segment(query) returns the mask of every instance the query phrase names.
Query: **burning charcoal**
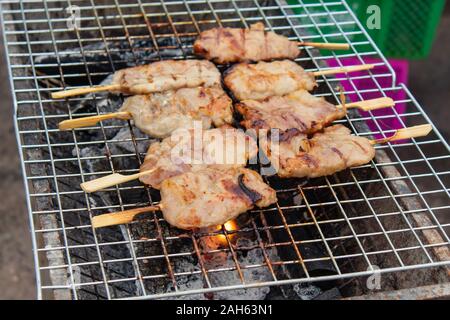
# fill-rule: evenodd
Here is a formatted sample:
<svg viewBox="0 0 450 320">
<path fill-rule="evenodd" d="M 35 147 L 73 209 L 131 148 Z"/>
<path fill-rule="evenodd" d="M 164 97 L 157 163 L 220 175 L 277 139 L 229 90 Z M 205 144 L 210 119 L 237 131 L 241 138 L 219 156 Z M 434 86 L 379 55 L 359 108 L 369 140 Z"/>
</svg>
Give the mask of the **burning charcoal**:
<svg viewBox="0 0 450 320">
<path fill-rule="evenodd" d="M 101 41 L 91 44 L 83 46 L 83 53 L 77 48 L 72 48 L 59 52 L 58 57 L 53 54 L 39 56 L 34 59 L 34 63 L 38 65 L 58 65 L 58 58 L 61 64 L 70 64 L 70 66 L 61 66 L 63 74 L 70 74 L 85 73 L 88 67 L 90 73 L 111 73 L 113 69 L 109 61 L 114 61 L 114 69 L 117 70 L 161 59 L 167 59 L 179 56 L 183 56 L 184 53 L 175 38 L 161 38 L 157 40 L 158 48 L 165 48 L 169 47 L 174 49 L 163 49 L 158 52 L 155 48 L 151 40 L 145 40 L 133 41 L 131 49 L 128 41 L 118 41 L 106 44 Z M 40 67 L 39 70 L 48 75 L 59 75 L 59 69 L 54 67 Z M 67 78 L 68 83 L 73 85 L 80 84 L 78 80 L 73 80 Z M 93 77 L 94 85 L 101 80 L 97 77 Z M 184 39 L 188 42 L 194 42 L 194 37 Z"/>
<path fill-rule="evenodd" d="M 123 98 L 119 95 L 112 94 L 106 93 L 95 93 L 95 98 L 93 93 L 88 93 L 85 97 L 82 102 L 72 108 L 72 113 L 83 112 L 95 112 L 97 106 L 101 112 L 104 113 L 116 112 L 121 106 L 123 102 Z M 101 81 L 99 85 L 108 85 L 112 83 L 113 75 L 108 75 L 105 79 Z"/>
<path fill-rule="evenodd" d="M 129 128 L 123 128 L 114 136 L 113 140 L 122 141 L 111 145 L 111 152 L 114 154 L 120 154 L 124 151 L 130 153 L 135 153 L 137 147 L 137 151 L 142 154 L 146 153 L 148 146 L 152 141 L 148 141 L 146 135 L 136 128 L 133 128 L 133 133 L 136 140 L 136 149 L 132 140 L 132 136 L 131 132 Z M 147 140 L 142 140 L 142 139 L 146 139 Z"/>
</svg>

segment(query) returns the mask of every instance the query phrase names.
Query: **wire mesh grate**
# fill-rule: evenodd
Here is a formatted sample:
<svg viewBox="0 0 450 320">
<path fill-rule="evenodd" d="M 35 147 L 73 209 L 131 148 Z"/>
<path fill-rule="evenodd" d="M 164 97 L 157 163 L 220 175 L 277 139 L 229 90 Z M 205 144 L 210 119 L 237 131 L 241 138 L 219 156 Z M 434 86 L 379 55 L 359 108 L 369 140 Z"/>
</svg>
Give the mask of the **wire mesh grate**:
<svg viewBox="0 0 450 320">
<path fill-rule="evenodd" d="M 98 214 L 159 203 L 159 192 L 132 182 L 92 194 L 85 194 L 79 187 L 80 183 L 112 172 L 129 173 L 136 172 L 143 159 L 149 140 L 127 121 L 105 121 L 93 127 L 65 132 L 58 131 L 57 122 L 73 117 L 100 114 L 116 109 L 124 99 L 120 96 L 91 95 L 58 101 L 51 100 L 49 93 L 66 88 L 98 84 L 117 69 L 169 58 L 184 59 L 193 58 L 192 43 L 199 32 L 217 26 L 233 26 L 246 27 L 261 20 L 268 29 L 287 36 L 293 40 L 351 43 L 351 51 L 320 54 L 317 50 L 306 48 L 297 61 L 309 71 L 323 70 L 330 64 L 343 65 L 346 59 L 352 58 L 361 63 L 377 57 L 376 70 L 336 77 L 321 77 L 315 94 L 333 102 L 339 102 L 337 86 L 346 82 L 345 93 L 361 99 L 394 95 L 405 109 L 392 108 L 389 112 L 350 113 L 340 121 L 361 136 L 389 136 L 395 129 L 389 125 L 394 118 L 402 127 L 431 122 L 404 84 L 397 84 L 394 72 L 343 1 L 290 4 L 281 1 L 223 0 L 161 1 L 121 0 L 13 1 L 5 0 L 2 4 L 2 22 L 16 112 L 16 128 L 25 178 L 34 248 L 39 297 L 91 299 L 192 297 L 206 299 L 232 297 L 233 292 L 253 298 L 268 298 L 276 285 L 287 296 L 302 284 L 334 281 L 341 288 L 375 273 L 417 272 L 426 267 L 442 267 L 450 264 L 448 210 L 450 205 L 439 201 L 449 196 L 448 145 L 436 129 L 427 137 L 378 146 L 375 161 L 328 177 L 309 180 L 284 180 L 268 177 L 269 184 L 277 190 L 278 204 L 267 209 L 251 211 L 237 219 L 238 229 L 224 227 L 208 232 L 187 232 L 171 228 L 157 211 L 129 225 L 97 230 L 91 228 L 90 218 Z M 68 6 L 79 11 L 80 28 L 70 29 L 68 25 Z M 363 35 L 364 41 L 352 42 L 355 35 Z M 424 274 L 424 282 L 435 280 Z"/>
</svg>

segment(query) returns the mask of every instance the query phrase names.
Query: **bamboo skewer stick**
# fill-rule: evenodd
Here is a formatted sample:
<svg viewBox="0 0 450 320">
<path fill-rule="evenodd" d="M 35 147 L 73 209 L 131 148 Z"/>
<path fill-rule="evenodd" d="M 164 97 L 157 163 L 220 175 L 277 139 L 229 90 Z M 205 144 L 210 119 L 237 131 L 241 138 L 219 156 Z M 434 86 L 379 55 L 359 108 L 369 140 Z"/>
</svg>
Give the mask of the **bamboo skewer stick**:
<svg viewBox="0 0 450 320">
<path fill-rule="evenodd" d="M 142 176 L 149 174 L 156 170 L 156 168 L 151 169 L 131 175 L 124 175 L 116 173 L 86 182 L 85 182 L 80 185 L 83 191 L 89 193 L 104 189 L 112 186 L 130 181 L 137 179 Z M 431 125 L 428 124 L 424 125 L 420 125 L 408 128 L 398 129 L 395 134 L 390 137 L 381 139 L 374 140 L 370 140 L 371 144 L 378 144 L 390 142 L 400 140 L 425 136 L 429 133 L 432 129 Z"/>
<path fill-rule="evenodd" d="M 77 88 L 75 89 L 60 91 L 51 93 L 51 97 L 54 99 L 59 99 L 79 95 L 98 92 L 107 91 L 120 91 L 122 87 L 118 84 L 110 84 L 112 85 L 107 85 L 92 87 Z M 364 64 L 362 65 L 350 66 L 335 68 L 313 72 L 313 76 L 331 75 L 335 74 L 352 72 L 357 71 L 368 70 L 376 67 L 372 64 Z"/>
<path fill-rule="evenodd" d="M 132 114 L 129 112 L 116 112 L 112 113 L 98 115 L 80 118 L 65 120 L 59 123 L 59 130 L 69 130 L 82 127 L 87 127 L 96 125 L 100 121 L 110 119 L 118 119 L 127 120 L 132 119 Z"/>
<path fill-rule="evenodd" d="M 59 130 L 69 130 L 77 128 L 93 126 L 97 124 L 100 121 L 110 119 L 117 119 L 128 120 L 133 118 L 130 112 L 116 112 L 112 113 L 80 118 L 65 120 L 59 123 Z M 379 98 L 370 100 L 366 100 L 352 103 L 346 104 L 346 108 L 358 108 L 365 111 L 374 110 L 387 107 L 391 107 L 395 105 L 395 102 L 390 98 Z M 343 105 L 339 105 L 336 107 L 343 107 Z"/>
<path fill-rule="evenodd" d="M 311 46 L 319 49 L 338 50 L 346 50 L 350 49 L 350 45 L 345 43 L 328 43 L 308 42 L 297 42 L 297 45 L 302 46 Z"/>
<path fill-rule="evenodd" d="M 388 107 L 392 107 L 396 105 L 393 99 L 388 97 L 384 97 L 366 100 L 350 103 L 346 103 L 346 98 L 342 87 L 339 87 L 341 104 L 335 107 L 344 109 L 344 112 L 347 112 L 347 109 L 352 108 L 356 108 L 360 109 L 364 111 L 368 111 L 380 109 Z"/>
<path fill-rule="evenodd" d="M 140 177 L 153 172 L 157 169 L 155 168 L 149 170 L 143 171 L 135 174 L 129 175 L 124 175 L 117 173 L 112 174 L 80 184 L 81 189 L 88 193 L 94 192 L 100 190 L 119 184 L 134 180 Z"/>
<path fill-rule="evenodd" d="M 150 206 L 128 210 L 115 213 L 110 213 L 92 217 L 92 224 L 93 228 L 97 228 L 122 224 L 126 224 L 132 222 L 136 215 L 147 212 L 162 210 L 164 208 L 160 205 L 156 206 Z M 424 136 L 428 135 L 432 129 L 432 125 L 426 124 L 397 130 L 393 136 L 387 138 L 374 140 L 370 140 L 371 144 L 378 144 L 393 141 Z M 147 174 L 151 170 L 130 176 L 125 176 L 114 174 L 118 176 L 130 178 L 139 175 Z M 115 175 L 111 175 L 106 177 L 111 177 Z M 98 182 L 99 179 L 93 180 Z"/>
<path fill-rule="evenodd" d="M 162 209 L 161 205 L 157 206 L 150 206 L 139 208 L 132 209 L 115 213 L 104 214 L 97 216 L 93 217 L 91 221 L 93 228 L 97 228 L 116 225 L 123 224 L 127 224 L 132 222 L 136 215 L 143 213 L 154 211 L 157 211 Z"/>
<path fill-rule="evenodd" d="M 374 140 L 370 140 L 371 144 L 375 145 L 376 144 L 380 144 L 400 140 L 420 137 L 428 135 L 431 131 L 433 127 L 429 124 L 425 124 L 423 125 L 419 125 L 411 127 L 399 129 L 391 136 L 387 138 L 378 139 Z"/>
<path fill-rule="evenodd" d="M 347 109 L 352 108 L 356 108 L 360 109 L 364 111 L 368 111 L 380 109 L 382 108 L 393 107 L 395 104 L 394 100 L 388 97 L 381 97 L 383 98 L 379 98 L 367 100 L 363 100 L 358 102 L 348 103 L 342 103 L 342 104 L 337 106 L 337 107 Z"/>
<path fill-rule="evenodd" d="M 330 68 L 330 69 L 313 72 L 312 73 L 315 77 L 325 75 L 332 75 L 342 73 L 346 73 L 358 71 L 368 70 L 372 69 L 376 66 L 372 64 L 363 64 L 361 65 L 349 66 L 334 68 Z"/>
<path fill-rule="evenodd" d="M 91 93 L 107 91 L 119 91 L 122 87 L 118 84 L 110 84 L 112 85 L 107 85 L 92 87 L 87 87 L 79 88 L 68 90 L 60 91 L 51 93 L 51 97 L 54 99 L 59 99 L 73 96 L 86 94 Z"/>
<path fill-rule="evenodd" d="M 342 87 L 342 86 L 339 87 L 340 95 L 341 107 L 344 111 L 344 113 L 348 113 L 347 112 L 346 98 L 344 92 L 344 91 Z"/>
</svg>

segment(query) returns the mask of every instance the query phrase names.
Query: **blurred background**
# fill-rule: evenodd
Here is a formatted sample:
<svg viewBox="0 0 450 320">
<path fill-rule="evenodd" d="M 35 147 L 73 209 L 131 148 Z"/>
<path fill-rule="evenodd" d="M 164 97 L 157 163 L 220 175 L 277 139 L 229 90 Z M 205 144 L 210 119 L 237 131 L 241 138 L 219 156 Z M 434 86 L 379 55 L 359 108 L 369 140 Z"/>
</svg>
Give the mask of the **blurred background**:
<svg viewBox="0 0 450 320">
<path fill-rule="evenodd" d="M 2 178 L 0 182 L 0 190 L 3 198 L 0 208 L 0 238 L 1 242 L 0 253 L 0 299 L 35 299 L 34 275 L 31 242 L 29 234 L 27 212 L 19 158 L 12 119 L 13 103 L 11 97 L 8 76 L 3 47 L 3 37 L 1 37 L 0 52 L 0 93 L 2 101 L 0 105 L 3 124 L 0 128 L 0 171 Z M 400 39 L 390 39 L 390 47 L 385 45 L 379 34 L 373 33 L 373 37 L 385 54 L 389 57 L 401 58 L 399 65 L 406 69 L 408 86 L 448 142 L 450 134 L 450 127 L 448 123 L 450 116 L 450 108 L 448 104 L 450 100 L 450 4 L 447 0 L 442 15 L 440 10 L 434 17 L 436 25 L 427 36 L 429 40 L 429 48 L 418 49 L 415 53 L 399 53 L 397 49 L 403 49 Z M 368 1 L 349 1 L 359 18 L 364 17 Z M 431 20 L 423 21 L 406 16 L 415 13 L 409 10 L 401 13 L 403 20 L 413 19 L 420 24 L 425 24 Z M 410 32 L 417 32 L 418 28 L 413 28 Z M 398 60 L 392 60 L 393 64 L 397 65 Z"/>
</svg>

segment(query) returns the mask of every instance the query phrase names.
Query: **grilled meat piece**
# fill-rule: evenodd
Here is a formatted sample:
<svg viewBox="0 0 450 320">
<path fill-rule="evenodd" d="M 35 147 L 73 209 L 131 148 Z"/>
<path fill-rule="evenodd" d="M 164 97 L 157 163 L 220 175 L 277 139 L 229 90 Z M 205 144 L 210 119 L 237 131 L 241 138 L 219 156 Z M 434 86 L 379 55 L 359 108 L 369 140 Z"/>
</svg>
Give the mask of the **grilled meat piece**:
<svg viewBox="0 0 450 320">
<path fill-rule="evenodd" d="M 258 151 L 255 140 L 249 136 L 245 135 L 242 130 L 231 128 L 215 128 L 217 129 L 202 130 L 203 135 L 198 136 L 194 129 L 186 130 L 177 130 L 169 137 L 160 142 L 156 142 L 150 145 L 146 156 L 143 163 L 140 168 L 141 172 L 156 168 L 157 169 L 149 173 L 140 177 L 140 181 L 159 190 L 162 181 L 166 179 L 186 172 L 199 170 L 206 167 L 220 168 L 241 167 L 245 166 L 248 160 L 256 156 Z"/>
<path fill-rule="evenodd" d="M 255 207 L 266 207 L 276 202 L 276 191 L 263 182 L 262 177 L 255 171 L 239 167 L 223 169 L 205 168 L 198 171 L 186 173 L 164 180 L 161 185 L 161 204 L 164 217 L 168 223 L 182 229 L 194 229 L 220 225 Z"/>
<path fill-rule="evenodd" d="M 301 133 L 312 133 L 322 129 L 335 120 L 345 116 L 345 109 L 334 105 L 321 98 L 313 96 L 307 90 L 299 90 L 284 96 L 274 96 L 260 101 L 256 100 L 245 100 L 235 106 L 238 112 L 242 114 L 244 119 L 241 123 L 246 129 L 265 129 L 269 130 L 275 128 L 284 131 L 294 128 L 298 129 Z"/>
<path fill-rule="evenodd" d="M 307 72 L 300 66 L 294 62 L 289 60 L 281 60 L 283 61 L 264 62 L 262 61 L 255 64 L 241 63 L 234 66 L 229 69 L 224 79 L 225 84 L 232 92 L 235 97 L 239 100 L 245 100 L 249 99 L 256 100 L 261 100 L 269 97 L 285 95 L 301 89 L 304 89 L 309 91 L 313 90 L 316 85 L 315 76 L 311 73 Z"/>
<path fill-rule="evenodd" d="M 323 176 L 330 175 L 350 167 L 362 165 L 367 163 L 375 157 L 375 150 L 368 139 L 351 135 L 349 129 L 341 125 L 335 125 L 330 127 L 325 128 L 323 132 L 317 133 L 310 139 L 305 135 L 293 129 L 280 136 L 278 148 L 272 144 L 271 149 L 267 151 L 272 164 L 277 171 L 278 176 L 286 178 L 293 177 L 306 177 L 313 178 Z"/>
<path fill-rule="evenodd" d="M 120 70 L 115 73 L 113 79 L 112 84 L 120 85 L 120 92 L 127 94 L 145 94 L 181 88 L 189 88 L 201 86 L 208 87 L 220 85 L 221 81 L 221 76 L 219 70 L 211 62 L 204 60 L 167 60 Z"/>
<path fill-rule="evenodd" d="M 265 32 L 263 23 L 259 22 L 251 25 L 249 29 L 237 28 L 215 28 L 201 32 L 193 47 L 195 54 L 220 64 L 249 61 L 256 61 L 276 59 L 294 59 L 300 54 L 300 50 L 295 42 L 291 42 L 286 37 L 270 32 Z"/>
<path fill-rule="evenodd" d="M 209 129 L 213 124 L 217 127 L 231 123 L 233 119 L 232 110 L 232 102 L 220 86 L 206 87 L 184 88 L 146 95 L 137 95 L 126 98 L 123 105 L 119 111 L 126 111 L 131 113 L 135 124 L 141 131 L 153 137 L 163 138 L 168 136 L 177 129 L 188 129 L 194 127 L 194 121 L 201 121 L 204 129 Z"/>
</svg>

